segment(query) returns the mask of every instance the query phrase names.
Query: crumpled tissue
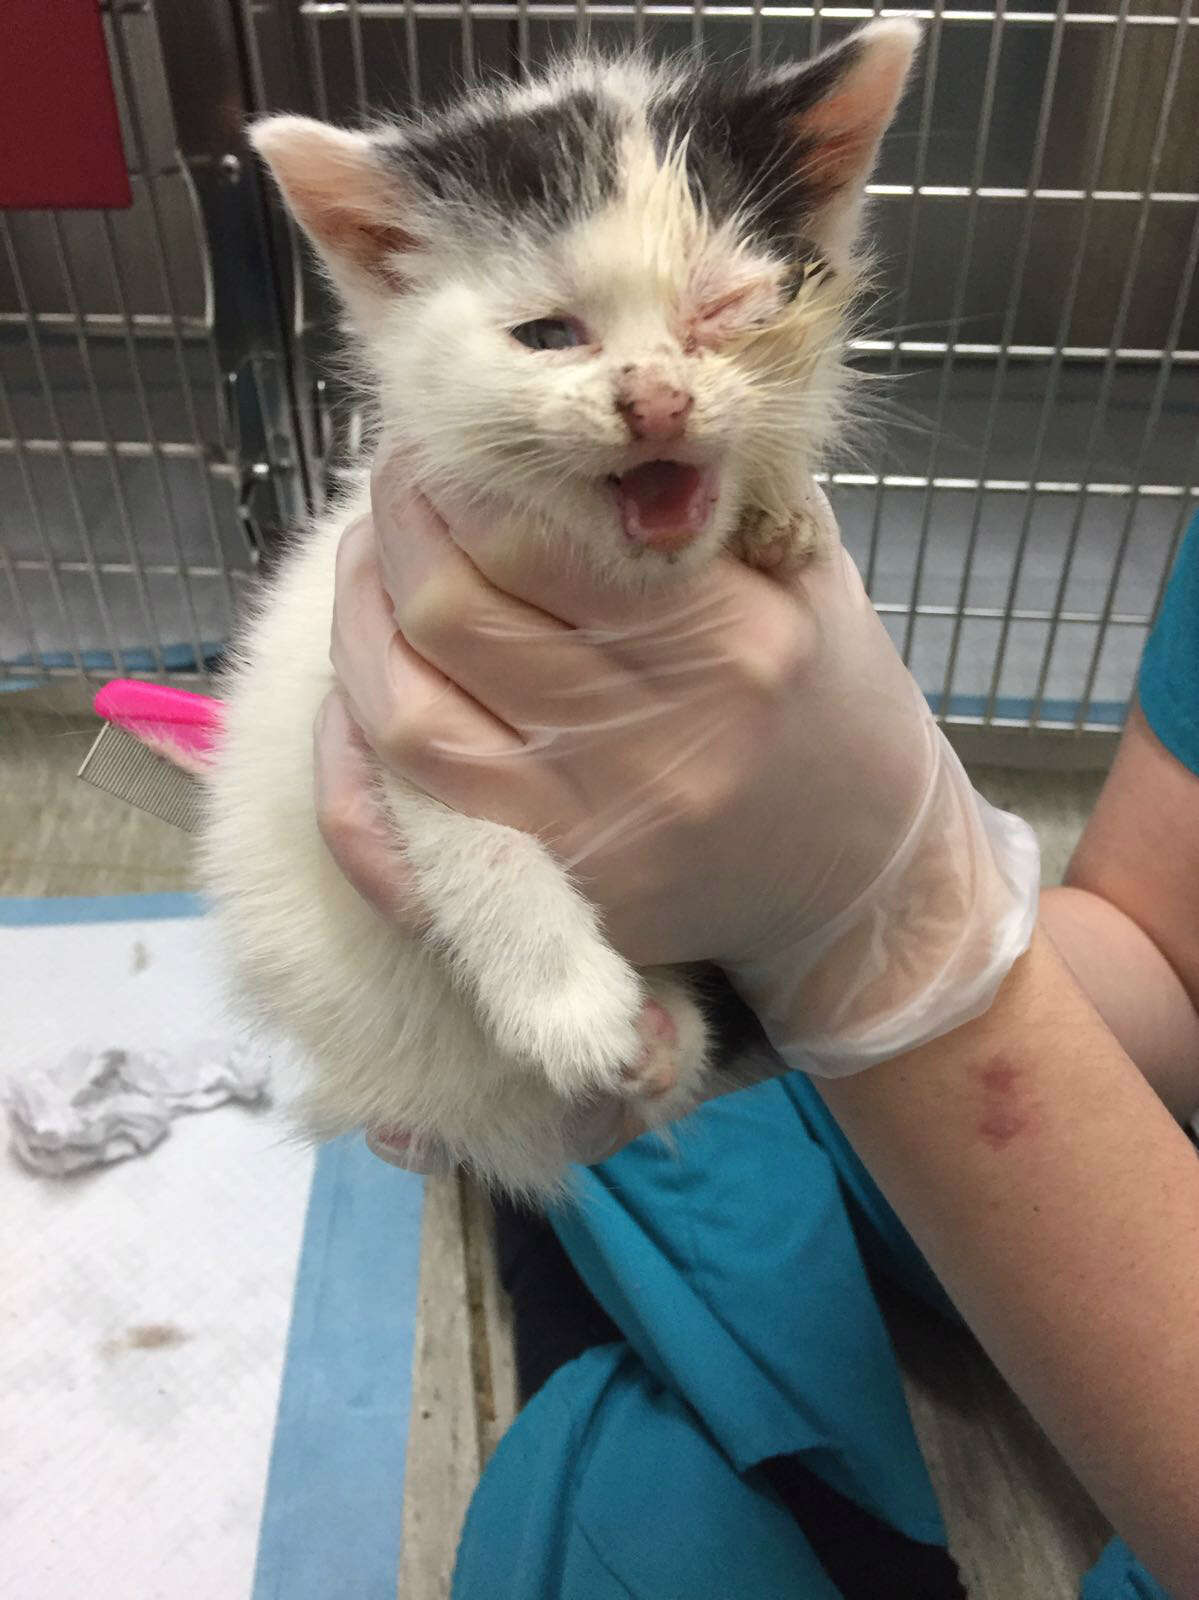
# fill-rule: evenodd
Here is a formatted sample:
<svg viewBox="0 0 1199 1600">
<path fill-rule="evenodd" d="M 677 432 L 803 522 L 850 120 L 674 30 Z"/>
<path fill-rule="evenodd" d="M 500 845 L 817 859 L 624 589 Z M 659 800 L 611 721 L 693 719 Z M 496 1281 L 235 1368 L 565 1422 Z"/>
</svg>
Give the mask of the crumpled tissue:
<svg viewBox="0 0 1199 1600">
<path fill-rule="evenodd" d="M 264 1055 L 226 1042 L 205 1042 L 181 1052 L 117 1048 L 77 1048 L 55 1063 L 40 1066 L 4 1084 L 14 1152 L 31 1171 L 59 1177 L 89 1167 L 109 1163 L 149 1151 L 166 1136 L 171 1119 L 183 1112 L 207 1110 L 233 1100 L 253 1105 L 266 1097 L 269 1068 Z"/>
</svg>

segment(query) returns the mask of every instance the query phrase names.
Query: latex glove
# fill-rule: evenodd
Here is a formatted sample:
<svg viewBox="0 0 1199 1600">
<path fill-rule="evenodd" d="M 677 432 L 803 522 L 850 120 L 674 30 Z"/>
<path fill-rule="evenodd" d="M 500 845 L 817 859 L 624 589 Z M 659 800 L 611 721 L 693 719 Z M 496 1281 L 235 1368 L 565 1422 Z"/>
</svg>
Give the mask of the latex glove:
<svg viewBox="0 0 1199 1600">
<path fill-rule="evenodd" d="M 1025 824 L 988 806 L 973 789 L 871 606 L 828 516 L 828 551 L 785 586 L 724 557 L 687 582 L 657 586 L 645 598 L 595 591 L 558 549 L 519 549 L 491 535 L 485 511 L 453 514 L 453 528 L 403 485 L 403 472 L 384 460 L 374 473 L 373 519 L 347 531 L 340 554 L 331 657 L 352 714 L 379 761 L 452 807 L 539 834 L 601 909 L 613 944 L 639 966 L 713 959 L 729 973 L 787 1064 L 826 1074 L 850 1073 L 940 1035 L 984 1010 L 1032 932 L 1039 872 L 1036 843 Z M 321 819 L 334 852 L 361 886 L 372 876 L 346 860 L 344 827 Z M 372 898 L 393 896 L 391 857 L 379 850 Z"/>
</svg>

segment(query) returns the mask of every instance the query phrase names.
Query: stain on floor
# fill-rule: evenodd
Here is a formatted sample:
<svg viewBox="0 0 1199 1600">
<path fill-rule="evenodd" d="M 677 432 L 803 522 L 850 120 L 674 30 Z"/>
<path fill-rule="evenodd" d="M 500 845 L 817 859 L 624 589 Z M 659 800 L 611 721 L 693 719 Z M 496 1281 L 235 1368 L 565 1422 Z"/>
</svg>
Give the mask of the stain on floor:
<svg viewBox="0 0 1199 1600">
<path fill-rule="evenodd" d="M 175 1324 L 167 1323 L 132 1324 L 122 1334 L 104 1341 L 100 1348 L 103 1355 L 110 1359 L 135 1351 L 153 1351 L 177 1347 L 190 1339 L 192 1335 Z"/>
</svg>

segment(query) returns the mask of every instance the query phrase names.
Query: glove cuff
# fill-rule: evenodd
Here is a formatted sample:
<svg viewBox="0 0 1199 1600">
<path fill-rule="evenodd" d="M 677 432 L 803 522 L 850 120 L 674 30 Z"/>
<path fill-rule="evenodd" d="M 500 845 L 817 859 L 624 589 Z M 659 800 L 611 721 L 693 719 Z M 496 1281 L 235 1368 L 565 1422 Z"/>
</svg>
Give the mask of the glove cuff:
<svg viewBox="0 0 1199 1600">
<path fill-rule="evenodd" d="M 1038 914 L 1040 851 L 1033 830 L 1020 818 L 991 806 L 973 787 L 942 730 L 933 727 L 931 778 L 909 830 L 881 873 L 842 913 L 800 944 L 731 974 L 787 1065 L 822 1077 L 846 1076 L 920 1046 L 985 1013 L 1016 960 L 1027 950 Z"/>
</svg>

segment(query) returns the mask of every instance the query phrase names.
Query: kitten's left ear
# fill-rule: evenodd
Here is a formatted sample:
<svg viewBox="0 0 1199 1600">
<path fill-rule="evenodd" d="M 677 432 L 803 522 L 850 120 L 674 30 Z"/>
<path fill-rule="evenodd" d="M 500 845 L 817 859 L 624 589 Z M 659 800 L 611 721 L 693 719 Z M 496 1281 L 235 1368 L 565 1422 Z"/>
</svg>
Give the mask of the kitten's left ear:
<svg viewBox="0 0 1199 1600">
<path fill-rule="evenodd" d="M 835 258 L 848 252 L 859 220 L 863 188 L 874 166 L 881 141 L 898 105 L 922 33 L 917 23 L 907 17 L 873 21 L 815 59 L 770 75 L 757 87 L 755 112 L 748 120 L 746 133 L 767 134 L 759 118 L 770 119 L 770 164 L 776 172 L 780 161 L 789 171 L 781 186 L 789 191 L 796 210 L 803 212 L 803 231 Z M 779 152 L 780 130 L 784 148 Z"/>
<path fill-rule="evenodd" d="M 277 115 L 257 121 L 250 129 L 250 140 L 268 165 L 292 213 L 319 250 L 329 272 L 351 305 L 363 295 L 374 297 L 402 286 L 402 260 L 416 242 L 406 225 L 404 198 L 400 178 L 389 166 L 379 141 L 369 134 L 335 127 L 301 116 Z"/>
</svg>

